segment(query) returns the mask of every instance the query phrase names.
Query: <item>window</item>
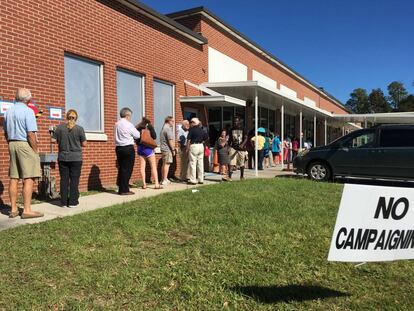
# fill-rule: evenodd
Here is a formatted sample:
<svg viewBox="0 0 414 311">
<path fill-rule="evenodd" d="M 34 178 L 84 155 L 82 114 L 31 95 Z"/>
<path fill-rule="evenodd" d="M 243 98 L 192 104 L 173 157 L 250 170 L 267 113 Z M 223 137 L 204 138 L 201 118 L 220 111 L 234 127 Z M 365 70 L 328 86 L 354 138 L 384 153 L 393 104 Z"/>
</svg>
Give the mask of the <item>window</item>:
<svg viewBox="0 0 414 311">
<path fill-rule="evenodd" d="M 302 127 L 303 133 L 303 139 L 311 139 L 313 142 L 314 130 L 314 122 L 313 120 L 303 119 L 303 129 Z"/>
<path fill-rule="evenodd" d="M 101 78 L 101 65 L 98 63 L 76 57 L 65 55 L 64 60 L 65 94 L 66 110 L 75 109 L 79 116 L 78 122 L 86 131 L 93 132 L 103 132 L 103 106 Z"/>
<path fill-rule="evenodd" d="M 353 149 L 358 148 L 368 148 L 373 146 L 375 135 L 375 131 L 370 131 L 361 133 L 356 136 L 352 137 L 344 142 L 342 145 L 342 147 Z"/>
<path fill-rule="evenodd" d="M 225 107 L 221 108 L 223 109 L 222 115 L 223 117 L 222 124 L 223 124 L 222 127 L 228 130 L 233 127 L 234 112 L 234 108 L 232 107 Z"/>
<path fill-rule="evenodd" d="M 198 109 L 190 108 L 184 108 L 183 115 L 183 119 L 186 120 L 191 121 L 192 118 L 198 118 L 199 116 Z"/>
<path fill-rule="evenodd" d="M 157 80 L 154 80 L 154 127 L 157 134 L 157 141 L 159 144 L 159 136 L 161 131 L 164 124 L 164 121 L 167 116 L 174 116 L 174 86 L 169 83 Z"/>
<path fill-rule="evenodd" d="M 245 107 L 235 107 L 235 110 L 234 115 L 239 117 L 240 119 L 240 123 L 243 128 L 246 126 L 245 121 Z"/>
<path fill-rule="evenodd" d="M 274 133 L 276 131 L 275 120 L 275 111 L 270 109 L 269 112 L 269 127 L 268 127 L 270 132 Z"/>
<path fill-rule="evenodd" d="M 293 137 L 293 136 L 295 132 L 295 116 L 287 114 L 285 114 L 284 117 L 284 132 L 285 138 L 288 136 Z"/>
<path fill-rule="evenodd" d="M 260 111 L 259 118 L 259 127 L 262 127 L 266 129 L 267 131 L 268 127 L 268 118 L 269 110 L 267 108 L 259 107 L 260 108 L 259 113 Z"/>
<path fill-rule="evenodd" d="M 209 130 L 210 142 L 214 143 L 218 138 L 222 129 L 224 128 L 228 130 L 233 127 L 233 122 L 235 117 L 240 117 L 240 124 L 242 128 L 244 128 L 245 114 L 245 107 L 212 107 L 208 109 L 208 116 Z"/>
<path fill-rule="evenodd" d="M 381 129 L 380 140 L 380 147 L 414 147 L 414 129 L 404 128 L 399 129 Z"/>
<path fill-rule="evenodd" d="M 143 77 L 134 73 L 119 69 L 117 71 L 117 103 L 118 109 L 117 114 L 119 118 L 119 112 L 122 108 L 127 107 L 131 109 L 133 113 L 132 116 L 132 123 L 135 125 L 140 121 L 144 113 L 144 107 L 143 84 Z"/>
<path fill-rule="evenodd" d="M 208 109 L 208 117 L 209 131 L 209 135 L 210 143 L 213 144 L 216 142 L 220 134 L 220 132 L 222 128 L 222 108 L 220 107 L 212 107 Z"/>
</svg>

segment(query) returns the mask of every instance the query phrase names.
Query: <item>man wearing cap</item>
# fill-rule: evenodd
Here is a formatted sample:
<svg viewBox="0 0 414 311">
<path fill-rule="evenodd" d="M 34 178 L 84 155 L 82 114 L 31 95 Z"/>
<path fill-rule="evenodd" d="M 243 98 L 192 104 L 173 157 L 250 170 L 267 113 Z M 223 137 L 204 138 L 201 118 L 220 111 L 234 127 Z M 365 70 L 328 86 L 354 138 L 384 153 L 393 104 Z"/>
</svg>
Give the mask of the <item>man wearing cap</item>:
<svg viewBox="0 0 414 311">
<path fill-rule="evenodd" d="M 204 182 L 204 144 L 208 138 L 207 134 L 202 127 L 199 118 L 191 118 L 191 127 L 188 134 L 187 139 L 187 149 L 189 156 L 189 168 L 188 170 L 189 184 L 196 184 L 198 178 L 198 183 L 203 184 Z"/>
<path fill-rule="evenodd" d="M 258 170 L 263 170 L 264 150 L 265 141 L 265 137 L 264 136 L 266 132 L 264 128 L 263 127 L 259 127 L 257 131 L 257 135 L 251 138 L 251 142 L 252 142 L 254 149 L 257 143 L 258 155 Z M 253 158 L 255 159 L 255 151 L 253 154 Z"/>
<path fill-rule="evenodd" d="M 23 180 L 23 191 L 24 209 L 21 218 L 33 218 L 42 217 L 43 213 L 31 211 L 31 202 L 34 182 L 36 178 L 41 177 L 40 161 L 38 153 L 37 139 L 36 138 L 37 126 L 34 111 L 28 107 L 32 97 L 31 92 L 27 89 L 23 88 L 19 88 L 16 93 L 16 103 L 6 112 L 4 122 L 4 130 L 8 146 L 10 158 L 9 173 L 10 181 L 9 188 L 9 192 L 11 203 L 11 211 L 8 217 L 14 218 L 20 215 L 16 204 L 19 178 Z"/>
</svg>

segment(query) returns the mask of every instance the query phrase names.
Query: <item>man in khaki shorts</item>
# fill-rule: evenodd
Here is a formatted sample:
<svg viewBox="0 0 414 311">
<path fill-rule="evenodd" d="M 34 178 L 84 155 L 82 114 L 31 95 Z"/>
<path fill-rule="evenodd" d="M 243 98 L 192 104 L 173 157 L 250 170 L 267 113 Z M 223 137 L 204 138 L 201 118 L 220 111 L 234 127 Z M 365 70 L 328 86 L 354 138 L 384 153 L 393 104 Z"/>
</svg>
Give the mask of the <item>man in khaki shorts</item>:
<svg viewBox="0 0 414 311">
<path fill-rule="evenodd" d="M 230 144 L 229 154 L 230 162 L 228 172 L 228 176 L 222 178 L 225 181 L 231 181 L 233 170 L 236 166 L 240 167 L 240 180 L 244 180 L 244 172 L 246 157 L 246 151 L 245 146 L 247 139 L 246 130 L 241 127 L 240 117 L 236 116 L 233 121 L 233 128 L 230 129 L 229 134 L 229 146 Z"/>
<path fill-rule="evenodd" d="M 162 155 L 162 179 L 161 184 L 165 186 L 171 183 L 168 179 L 168 174 L 170 166 L 173 162 L 174 158 L 176 155 L 176 151 L 175 147 L 173 127 L 174 127 L 174 120 L 172 116 L 165 117 L 164 125 L 160 134 L 160 148 Z"/>
<path fill-rule="evenodd" d="M 33 190 L 33 186 L 35 179 L 41 177 L 40 162 L 36 137 L 37 127 L 34 111 L 27 106 L 32 97 L 29 89 L 19 88 L 16 93 L 16 103 L 6 112 L 4 122 L 4 130 L 8 145 L 10 157 L 9 175 L 10 179 L 9 189 L 9 193 L 11 201 L 11 211 L 8 217 L 13 218 L 19 216 L 16 200 L 17 200 L 17 192 L 19 179 L 23 179 L 23 191 L 24 209 L 21 215 L 21 219 L 42 217 L 43 213 L 31 211 L 31 202 Z"/>
</svg>

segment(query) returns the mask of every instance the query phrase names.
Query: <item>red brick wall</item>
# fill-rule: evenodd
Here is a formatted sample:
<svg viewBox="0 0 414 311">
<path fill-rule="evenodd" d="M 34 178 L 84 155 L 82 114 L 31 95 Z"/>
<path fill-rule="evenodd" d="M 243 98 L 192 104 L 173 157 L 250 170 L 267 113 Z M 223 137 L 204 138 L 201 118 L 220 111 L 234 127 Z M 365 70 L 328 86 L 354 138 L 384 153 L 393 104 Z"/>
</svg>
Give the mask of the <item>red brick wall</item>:
<svg viewBox="0 0 414 311">
<path fill-rule="evenodd" d="M 84 163 L 81 180 L 81 190 L 86 190 L 89 181 L 98 182 L 98 176 L 90 172 L 95 164 L 100 171 L 99 178 L 102 185 L 114 185 L 117 173 L 113 140 L 113 125 L 117 120 L 116 67 L 122 67 L 145 75 L 145 114 L 153 119 L 153 77 L 174 83 L 176 87 L 175 110 L 177 122 L 183 118 L 178 98 L 181 95 L 198 95 L 197 91 L 184 86 L 184 78 L 198 84 L 207 80 L 207 60 L 203 51 L 203 47 L 179 35 L 149 19 L 134 12 L 113 1 L 107 0 L 63 0 L 59 1 L 17 0 L 1 0 L 0 5 L 0 36 L 2 40 L 0 48 L 0 95 L 5 99 L 13 99 L 17 87 L 26 87 L 30 89 L 36 102 L 45 112 L 47 106 L 65 107 L 64 80 L 64 53 L 68 52 L 104 63 L 104 113 L 105 132 L 108 136 L 108 142 L 89 142 L 84 153 Z M 7 191 L 8 154 L 6 142 L 1 128 L 0 133 L 0 181 Z M 41 152 L 49 151 L 48 126 L 60 122 L 50 121 L 47 113 L 38 120 Z M 133 179 L 140 178 L 137 162 L 134 171 Z M 0 184 L 0 198 L 5 198 L 5 194 L 1 194 Z M 58 172 L 54 170 L 52 175 L 57 176 Z"/>
</svg>

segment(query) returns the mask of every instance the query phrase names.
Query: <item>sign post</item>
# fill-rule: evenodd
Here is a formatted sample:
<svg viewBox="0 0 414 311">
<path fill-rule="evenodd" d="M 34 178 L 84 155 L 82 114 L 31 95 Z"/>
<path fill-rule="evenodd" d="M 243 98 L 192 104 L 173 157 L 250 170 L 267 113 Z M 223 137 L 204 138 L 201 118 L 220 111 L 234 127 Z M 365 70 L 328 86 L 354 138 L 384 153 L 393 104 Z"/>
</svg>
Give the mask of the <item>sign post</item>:
<svg viewBox="0 0 414 311">
<path fill-rule="evenodd" d="M 414 189 L 410 188 L 374 186 L 345 184 L 328 257 L 328 261 L 359 262 L 368 262 L 387 261 L 407 259 L 414 259 Z"/>
</svg>

